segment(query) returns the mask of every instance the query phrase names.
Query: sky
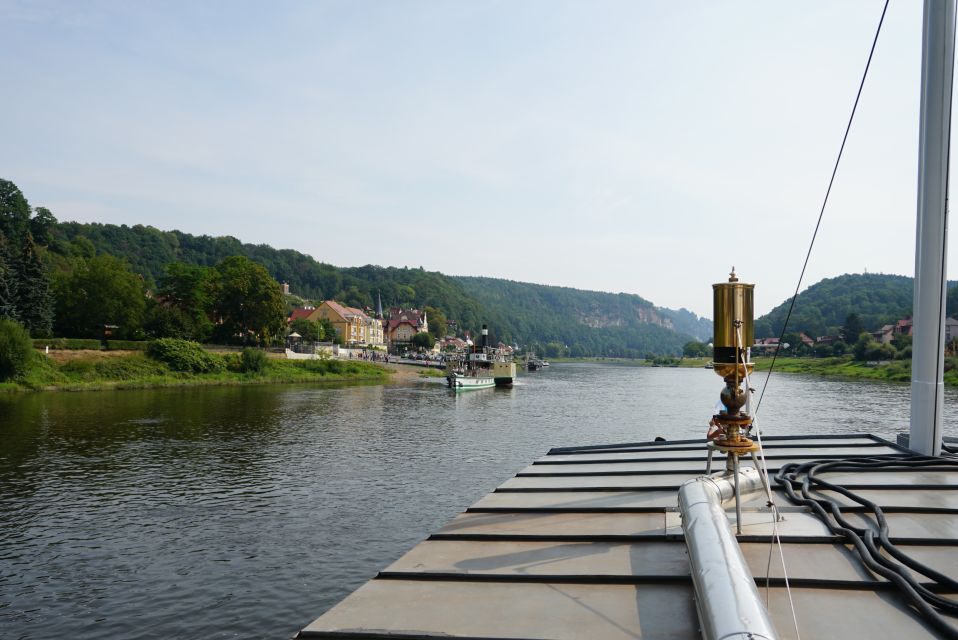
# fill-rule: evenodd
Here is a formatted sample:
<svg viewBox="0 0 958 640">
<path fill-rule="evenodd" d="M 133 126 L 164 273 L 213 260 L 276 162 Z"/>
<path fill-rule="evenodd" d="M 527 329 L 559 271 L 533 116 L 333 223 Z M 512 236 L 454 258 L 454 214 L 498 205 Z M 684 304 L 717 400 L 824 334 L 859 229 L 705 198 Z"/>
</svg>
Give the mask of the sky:
<svg viewBox="0 0 958 640">
<path fill-rule="evenodd" d="M 17 183 L 32 205 L 49 207 L 60 221 L 138 224 L 298 250 L 336 266 L 399 266 L 640 295 L 656 304 L 711 316 L 711 287 L 735 266 L 742 280 L 755 283 L 758 315 L 787 299 L 795 288 L 882 8 L 881 1 L 735 2 L 460 0 L 213 2 L 0 0 L 0 78 L 0 177 Z M 914 274 L 921 3 L 897 0 L 889 8 L 858 112 L 803 285 L 847 273 Z"/>
</svg>

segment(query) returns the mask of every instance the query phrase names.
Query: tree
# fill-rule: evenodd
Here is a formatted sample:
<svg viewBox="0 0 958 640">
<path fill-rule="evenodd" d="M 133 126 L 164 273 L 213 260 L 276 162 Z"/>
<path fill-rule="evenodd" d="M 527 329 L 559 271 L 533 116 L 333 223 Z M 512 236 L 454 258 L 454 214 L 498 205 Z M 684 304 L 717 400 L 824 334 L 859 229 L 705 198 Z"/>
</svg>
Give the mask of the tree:
<svg viewBox="0 0 958 640">
<path fill-rule="evenodd" d="M 801 336 L 797 333 L 790 332 L 785 334 L 782 339 L 783 344 L 780 347 L 784 350 L 779 352 L 779 356 L 787 355 L 792 356 L 796 356 L 807 349 L 801 339 Z M 789 345 L 786 351 L 785 349 L 785 344 Z"/>
<path fill-rule="evenodd" d="M 691 358 L 702 357 L 706 357 L 710 355 L 710 349 L 706 343 L 695 341 L 688 341 L 683 348 L 683 356 Z"/>
<path fill-rule="evenodd" d="M 370 295 L 359 290 L 356 285 L 352 285 L 345 290 L 339 291 L 334 298 L 349 307 L 362 309 L 371 305 L 372 299 Z"/>
<path fill-rule="evenodd" d="M 175 306 L 154 299 L 148 301 L 144 321 L 144 329 L 149 336 L 156 338 L 174 338 L 198 342 L 204 342 L 208 340 L 212 332 L 213 325 L 204 314 L 191 314 Z"/>
<path fill-rule="evenodd" d="M 553 341 L 546 344 L 544 347 L 543 355 L 548 358 L 559 358 L 567 356 L 568 350 L 564 344 Z"/>
<path fill-rule="evenodd" d="M 28 231 L 30 218 L 30 206 L 23 194 L 15 184 L 7 180 L 0 179 L 0 233 L 17 245 Z"/>
<path fill-rule="evenodd" d="M 27 331 L 19 324 L 7 318 L 0 318 L 0 380 L 7 380 L 21 375 L 28 370 L 33 355 L 33 347 Z"/>
<path fill-rule="evenodd" d="M 411 344 L 415 346 L 421 350 L 430 349 L 434 346 L 435 340 L 431 334 L 427 332 L 419 332 L 410 339 Z"/>
<path fill-rule="evenodd" d="M 7 245 L 3 236 L 0 233 L 0 317 L 16 320 L 18 319 L 16 288 L 17 279 L 15 271 L 12 267 Z"/>
<path fill-rule="evenodd" d="M 854 345 L 852 350 L 855 360 L 866 360 L 869 352 L 871 350 L 878 344 L 872 335 L 864 332 L 859 334 L 859 336 Z"/>
<path fill-rule="evenodd" d="M 49 209 L 42 207 L 37 207 L 34 213 L 34 217 L 29 220 L 28 228 L 36 243 L 41 246 L 49 246 L 52 240 L 52 233 L 57 224 L 57 220 Z"/>
<path fill-rule="evenodd" d="M 180 263 L 170 263 L 165 266 L 165 275 L 161 278 L 157 294 L 170 304 L 184 310 L 206 312 L 211 306 L 211 299 L 212 273 L 210 268 Z"/>
<path fill-rule="evenodd" d="M 317 322 L 311 321 L 305 318 L 298 318 L 291 323 L 290 327 L 292 331 L 298 333 L 301 337 L 303 341 L 310 342 L 321 341 L 323 330 Z"/>
<path fill-rule="evenodd" d="M 16 299 L 17 315 L 20 322 L 34 337 L 43 337 L 51 335 L 54 312 L 54 302 L 51 292 L 51 280 L 39 255 L 31 234 L 27 232 L 22 245 L 22 251 L 17 262 L 15 271 L 17 283 Z"/>
<path fill-rule="evenodd" d="M 900 351 L 912 346 L 913 338 L 912 336 L 904 334 L 897 334 L 892 340 L 892 344 L 896 349 Z"/>
<path fill-rule="evenodd" d="M 75 258 L 72 270 L 58 275 L 54 281 L 54 290 L 57 303 L 55 326 L 57 333 L 69 337 L 102 338 L 105 325 L 117 325 L 113 335 L 118 338 L 136 337 L 141 330 L 146 306 L 144 279 L 130 271 L 126 262 L 110 255 L 105 254 L 89 259 Z"/>
<path fill-rule="evenodd" d="M 441 340 L 446 336 L 447 330 L 447 319 L 444 313 L 438 308 L 427 305 L 424 309 L 428 322 L 428 332 L 437 340 Z"/>
<path fill-rule="evenodd" d="M 832 355 L 839 356 L 843 355 L 847 352 L 848 348 L 847 344 L 841 340 L 836 340 L 832 345 Z"/>
<path fill-rule="evenodd" d="M 865 330 L 864 326 L 861 319 L 858 314 L 853 312 L 848 314 L 841 330 L 841 334 L 844 341 L 849 344 L 857 342 L 858 338 Z"/>
<path fill-rule="evenodd" d="M 213 330 L 213 324 L 210 318 L 212 304 L 211 300 L 212 272 L 210 268 L 180 263 L 170 263 L 166 267 L 157 292 L 158 300 L 148 309 L 147 331 L 156 337 L 172 337 L 203 342 L 210 338 Z"/>
<path fill-rule="evenodd" d="M 949 285 L 947 290 L 946 299 L 946 315 L 949 317 L 958 317 L 958 285 Z"/>
<path fill-rule="evenodd" d="M 324 341 L 337 342 L 341 345 L 341 341 L 337 341 L 337 333 L 335 327 L 330 319 L 325 317 L 319 319 L 318 323 L 320 330 L 320 335 L 319 340 Z"/>
<path fill-rule="evenodd" d="M 281 287 L 262 265 L 242 256 L 229 256 L 214 267 L 213 290 L 213 315 L 220 321 L 215 330 L 220 338 L 229 342 L 238 340 L 245 344 L 252 338 L 259 343 L 268 344 L 272 337 L 279 335 L 285 328 L 285 308 Z"/>
</svg>

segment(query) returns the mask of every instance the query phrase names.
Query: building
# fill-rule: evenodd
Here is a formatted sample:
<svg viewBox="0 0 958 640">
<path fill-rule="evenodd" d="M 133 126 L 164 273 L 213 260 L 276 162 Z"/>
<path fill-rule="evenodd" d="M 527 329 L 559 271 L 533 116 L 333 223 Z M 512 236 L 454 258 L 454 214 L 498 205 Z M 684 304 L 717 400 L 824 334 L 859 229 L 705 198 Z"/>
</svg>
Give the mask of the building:
<svg viewBox="0 0 958 640">
<path fill-rule="evenodd" d="M 777 338 L 758 338 L 750 349 L 753 355 L 766 355 L 774 353 L 778 349 L 779 339 Z"/>
<path fill-rule="evenodd" d="M 955 339 L 958 339 L 958 320 L 949 317 L 945 319 L 945 342 L 948 343 Z"/>
<path fill-rule="evenodd" d="M 897 335 L 912 335 L 913 322 L 910 316 L 903 319 L 897 321 L 895 326 L 894 333 Z"/>
<path fill-rule="evenodd" d="M 344 345 L 349 346 L 367 345 L 373 347 L 381 346 L 385 343 L 382 323 L 377 319 L 371 318 L 359 309 L 345 306 L 330 299 L 321 303 L 307 318 L 312 321 L 326 319 L 330 321 Z"/>
<path fill-rule="evenodd" d="M 308 304 L 307 306 L 295 308 L 290 314 L 287 320 L 288 324 L 290 324 L 296 320 L 301 319 L 309 319 L 309 316 L 314 312 L 316 308 Z"/>
<path fill-rule="evenodd" d="M 457 337 L 447 337 L 442 340 L 437 342 L 441 350 L 446 351 L 464 352 L 469 345 L 465 340 Z"/>
<path fill-rule="evenodd" d="M 389 344 L 404 343 L 410 342 L 414 335 L 428 330 L 428 320 L 425 312 L 417 310 L 404 310 L 398 307 L 392 307 L 389 313 L 389 319 L 385 326 L 385 337 Z"/>
<path fill-rule="evenodd" d="M 895 336 L 896 325 L 886 324 L 881 327 L 878 331 L 872 333 L 872 336 L 878 341 L 884 344 L 891 343 Z"/>
</svg>

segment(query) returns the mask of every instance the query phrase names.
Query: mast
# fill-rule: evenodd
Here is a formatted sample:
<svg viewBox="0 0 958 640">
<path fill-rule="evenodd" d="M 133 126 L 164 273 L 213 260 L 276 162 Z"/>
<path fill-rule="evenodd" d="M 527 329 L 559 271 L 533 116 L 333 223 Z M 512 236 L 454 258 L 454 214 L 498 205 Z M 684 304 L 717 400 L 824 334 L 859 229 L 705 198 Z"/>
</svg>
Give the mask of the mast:
<svg viewBox="0 0 958 640">
<path fill-rule="evenodd" d="M 917 223 L 916 230 L 916 265 L 914 289 L 913 347 L 910 434 L 909 446 L 912 450 L 925 455 L 939 455 L 941 451 L 943 392 L 943 361 L 946 272 L 946 244 L 948 197 L 949 152 L 955 37 L 955 0 L 924 0 L 923 20 Z"/>
</svg>

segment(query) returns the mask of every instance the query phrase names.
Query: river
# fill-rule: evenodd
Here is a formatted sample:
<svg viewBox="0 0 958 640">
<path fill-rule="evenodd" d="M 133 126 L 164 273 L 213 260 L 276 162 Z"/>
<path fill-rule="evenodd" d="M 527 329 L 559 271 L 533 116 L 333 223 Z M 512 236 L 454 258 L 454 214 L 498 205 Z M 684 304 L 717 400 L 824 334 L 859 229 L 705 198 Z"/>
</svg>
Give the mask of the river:
<svg viewBox="0 0 958 640">
<path fill-rule="evenodd" d="M 709 370 L 566 364 L 522 376 L 513 390 L 482 390 L 456 397 L 434 380 L 405 385 L 340 387 L 275 386 L 11 395 L 0 397 L 0 638 L 288 638 L 446 521 L 553 446 L 702 437 L 723 382 Z M 909 388 L 900 384 L 838 381 L 775 373 L 758 418 L 764 434 L 867 432 L 890 438 L 907 429 Z M 958 392 L 946 391 L 946 435 L 958 435 Z"/>
</svg>

